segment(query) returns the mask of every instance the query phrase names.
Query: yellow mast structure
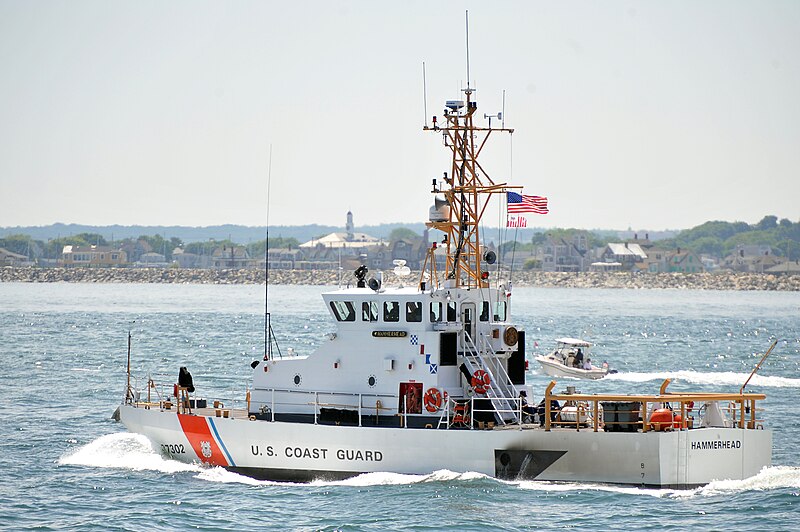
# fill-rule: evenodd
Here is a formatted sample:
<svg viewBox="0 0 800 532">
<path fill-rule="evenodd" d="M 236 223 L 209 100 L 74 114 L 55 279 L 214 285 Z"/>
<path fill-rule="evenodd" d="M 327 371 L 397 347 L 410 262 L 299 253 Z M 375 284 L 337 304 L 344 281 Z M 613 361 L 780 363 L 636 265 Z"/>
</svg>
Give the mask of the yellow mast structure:
<svg viewBox="0 0 800 532">
<path fill-rule="evenodd" d="M 448 101 L 444 113 L 446 124 L 440 127 L 435 116 L 432 127 L 425 126 L 424 130 L 442 132 L 445 146 L 452 150 L 452 161 L 450 173 L 444 175 L 445 185 L 439 184 L 434 179 L 433 194 L 442 194 L 449 208 L 449 215 L 445 212 L 446 219 L 432 220 L 426 224 L 430 228 L 437 229 L 445 233 L 446 253 L 446 278 L 451 286 L 473 288 L 488 287 L 488 272 L 484 273 L 481 266 L 482 258 L 479 230 L 479 225 L 492 194 L 504 193 L 508 190 L 522 187 L 512 187 L 504 183 L 495 183 L 477 160 L 493 131 L 513 133 L 513 129 L 490 127 L 476 127 L 473 122 L 478 103 L 473 100 L 474 89 L 467 87 L 464 91 L 466 102 L 460 100 Z M 426 261 L 435 266 L 435 243 L 429 251 Z M 431 267 L 431 275 L 436 270 Z M 430 275 L 436 284 L 435 277 Z"/>
</svg>

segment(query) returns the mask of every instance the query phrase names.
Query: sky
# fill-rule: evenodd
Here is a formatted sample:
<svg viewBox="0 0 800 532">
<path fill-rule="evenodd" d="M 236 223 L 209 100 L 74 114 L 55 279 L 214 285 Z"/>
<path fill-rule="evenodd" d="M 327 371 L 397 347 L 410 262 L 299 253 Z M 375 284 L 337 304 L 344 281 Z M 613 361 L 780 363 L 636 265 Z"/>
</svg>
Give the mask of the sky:
<svg viewBox="0 0 800 532">
<path fill-rule="evenodd" d="M 523 186 L 523 193 L 549 197 L 550 214 L 530 217 L 529 226 L 595 229 L 683 229 L 711 220 L 757 222 L 767 214 L 800 222 L 800 2 L 794 1 L 485 1 L 210 1 L 0 0 L 0 227 L 69 223 L 111 225 L 344 225 L 346 211 L 353 211 L 355 225 L 425 221 L 432 201 L 429 183 L 449 168 L 449 154 L 439 135 L 421 129 L 433 114 L 441 116 L 445 100 L 462 98 L 466 80 L 465 13 L 468 9 L 470 84 L 477 88 L 478 118 L 505 110 L 505 124 L 514 135 L 494 136 L 481 161 L 492 180 Z M 500 222 L 500 206 L 489 208 L 489 224 Z"/>
</svg>

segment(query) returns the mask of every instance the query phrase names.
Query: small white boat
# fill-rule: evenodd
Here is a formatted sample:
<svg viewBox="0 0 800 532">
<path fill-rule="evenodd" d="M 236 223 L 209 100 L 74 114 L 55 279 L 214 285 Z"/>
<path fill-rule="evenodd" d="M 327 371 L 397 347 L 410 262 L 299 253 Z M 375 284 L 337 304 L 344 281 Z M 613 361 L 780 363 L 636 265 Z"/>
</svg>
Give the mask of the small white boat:
<svg viewBox="0 0 800 532">
<path fill-rule="evenodd" d="M 608 364 L 604 363 L 600 366 L 595 366 L 591 361 L 591 352 L 592 344 L 586 341 L 572 338 L 561 338 L 556 340 L 557 344 L 555 349 L 546 355 L 535 356 L 535 359 L 540 363 L 545 374 L 558 377 L 569 377 L 594 380 L 604 378 L 609 372 Z"/>
</svg>

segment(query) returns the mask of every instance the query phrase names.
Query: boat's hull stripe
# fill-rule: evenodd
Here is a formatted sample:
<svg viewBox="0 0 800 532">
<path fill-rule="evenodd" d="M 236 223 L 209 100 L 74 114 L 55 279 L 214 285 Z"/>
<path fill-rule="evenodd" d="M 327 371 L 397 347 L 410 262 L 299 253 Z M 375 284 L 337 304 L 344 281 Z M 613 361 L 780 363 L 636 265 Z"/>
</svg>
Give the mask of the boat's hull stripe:
<svg viewBox="0 0 800 532">
<path fill-rule="evenodd" d="M 225 455 L 220 448 L 210 430 L 206 417 L 182 414 L 178 414 L 179 421 L 184 434 L 199 460 L 206 463 L 226 467 L 230 465 Z"/>
<path fill-rule="evenodd" d="M 227 459 L 230 466 L 235 467 L 236 466 L 232 458 L 220 436 L 215 424 L 213 418 L 209 417 L 207 419 L 216 440 L 219 445 L 224 453 Z"/>
</svg>

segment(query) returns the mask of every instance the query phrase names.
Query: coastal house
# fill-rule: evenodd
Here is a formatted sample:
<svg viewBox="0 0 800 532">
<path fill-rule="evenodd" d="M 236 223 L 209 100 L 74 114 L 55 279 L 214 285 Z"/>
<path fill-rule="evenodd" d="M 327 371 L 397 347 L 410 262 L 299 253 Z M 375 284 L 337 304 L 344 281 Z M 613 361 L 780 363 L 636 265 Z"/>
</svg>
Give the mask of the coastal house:
<svg viewBox="0 0 800 532">
<path fill-rule="evenodd" d="M 134 241 L 129 240 L 123 243 L 120 249 L 126 253 L 127 260 L 131 262 L 137 262 L 142 254 L 154 251 L 151 245 L 146 241 L 142 239 Z"/>
<path fill-rule="evenodd" d="M 0 248 L 0 267 L 17 267 L 26 266 L 32 264 L 30 260 L 24 255 L 12 252 L 4 248 Z"/>
<path fill-rule="evenodd" d="M 133 264 L 135 267 L 146 268 L 164 268 L 169 266 L 164 255 L 156 252 L 149 252 L 141 255 L 138 260 Z"/>
<path fill-rule="evenodd" d="M 225 246 L 215 248 L 211 256 L 211 267 L 215 269 L 245 269 L 256 268 L 259 261 L 251 259 L 245 246 Z"/>
<path fill-rule="evenodd" d="M 282 269 L 287 270 L 300 269 L 300 265 L 305 261 L 306 255 L 306 251 L 295 248 L 269 248 L 268 253 L 269 269 Z M 263 261 L 261 263 L 263 266 Z"/>
<path fill-rule="evenodd" d="M 110 246 L 81 246 L 65 245 L 62 251 L 61 265 L 65 267 L 110 267 L 127 265 L 127 255 L 124 250 L 111 248 Z"/>
<path fill-rule="evenodd" d="M 700 258 L 693 252 L 689 250 L 678 248 L 677 251 L 670 253 L 667 258 L 667 272 L 692 273 L 704 272 L 705 268 Z"/>
<path fill-rule="evenodd" d="M 299 246 L 304 253 L 303 260 L 295 264 L 302 269 L 335 269 L 340 267 L 346 269 L 356 268 L 362 264 L 371 269 L 382 269 L 391 263 L 391 251 L 383 240 L 364 233 L 354 232 L 353 214 L 348 210 L 344 232 L 334 232 L 318 238 L 313 238 Z"/>
<path fill-rule="evenodd" d="M 647 254 L 639 244 L 624 242 L 626 243 L 609 243 L 603 250 L 600 255 L 600 261 L 608 263 L 619 263 L 621 270 L 632 270 L 636 268 L 636 263 L 643 263 L 647 258 Z"/>
<path fill-rule="evenodd" d="M 210 264 L 210 256 L 187 252 L 181 248 L 175 248 L 172 252 L 173 263 L 177 265 L 180 268 L 186 268 L 190 269 L 199 268 L 208 268 Z"/>
<path fill-rule="evenodd" d="M 582 232 L 573 235 L 571 241 L 561 238 L 548 237 L 546 241 L 535 248 L 533 256 L 541 265 L 542 271 L 557 272 L 571 272 L 584 271 L 588 268 L 590 260 L 588 245 L 588 235 Z"/>
<path fill-rule="evenodd" d="M 796 260 L 789 260 L 773 266 L 765 270 L 765 273 L 774 274 L 791 274 L 795 275 L 800 274 L 800 261 Z"/>
<path fill-rule="evenodd" d="M 534 269 L 541 269 L 542 265 L 536 249 L 516 249 L 512 246 L 511 248 L 506 248 L 507 250 L 502 254 L 501 261 L 503 267 L 513 270 L 521 270 L 526 268 L 526 265 L 535 265 Z"/>
<path fill-rule="evenodd" d="M 381 240 L 368 234 L 354 231 L 353 216 L 352 212 L 348 211 L 345 232 L 334 232 L 319 238 L 314 238 L 300 245 L 300 248 L 314 248 L 321 246 L 332 249 L 341 248 L 356 249 L 369 247 L 381 242 Z"/>
<path fill-rule="evenodd" d="M 733 252 L 724 258 L 720 267 L 740 272 L 757 273 L 761 273 L 783 262 L 782 259 L 773 255 L 771 247 L 767 245 L 737 245 Z"/>
</svg>

